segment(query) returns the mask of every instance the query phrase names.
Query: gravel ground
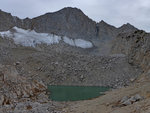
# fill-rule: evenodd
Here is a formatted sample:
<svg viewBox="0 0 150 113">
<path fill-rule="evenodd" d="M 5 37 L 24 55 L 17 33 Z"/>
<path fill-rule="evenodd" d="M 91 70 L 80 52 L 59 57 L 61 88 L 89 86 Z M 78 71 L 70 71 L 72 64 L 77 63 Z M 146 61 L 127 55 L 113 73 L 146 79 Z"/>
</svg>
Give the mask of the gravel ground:
<svg viewBox="0 0 150 113">
<path fill-rule="evenodd" d="M 110 55 L 112 56 L 95 55 L 91 54 L 92 49 L 82 49 L 74 47 L 69 46 L 62 43 L 58 45 L 52 45 L 48 46 L 44 45 L 39 45 L 35 48 L 29 47 L 24 47 L 17 45 L 16 45 L 11 41 L 10 41 L 2 39 L 0 41 L 0 62 L 3 64 L 11 64 L 16 65 L 16 68 L 19 73 L 23 76 L 29 77 L 29 79 L 37 79 L 42 80 L 45 84 L 62 85 L 72 85 L 95 86 L 102 86 L 119 87 L 128 85 L 131 81 L 131 80 L 135 80 L 137 76 L 141 73 L 139 68 L 135 66 L 130 66 L 132 65 L 128 64 L 126 56 L 122 55 Z"/>
</svg>

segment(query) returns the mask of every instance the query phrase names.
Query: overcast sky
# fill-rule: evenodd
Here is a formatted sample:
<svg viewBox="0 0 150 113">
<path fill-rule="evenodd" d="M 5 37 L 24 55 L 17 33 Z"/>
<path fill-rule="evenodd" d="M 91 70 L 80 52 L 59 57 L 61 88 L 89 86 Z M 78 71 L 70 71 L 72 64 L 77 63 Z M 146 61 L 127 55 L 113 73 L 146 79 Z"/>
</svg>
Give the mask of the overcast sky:
<svg viewBox="0 0 150 113">
<path fill-rule="evenodd" d="M 12 15 L 17 16 L 21 18 L 30 17 L 30 18 L 35 17 L 48 12 L 53 12 L 61 9 L 64 7 L 75 7 L 79 8 L 88 16 L 94 20 L 98 22 L 101 20 L 103 20 L 108 23 L 117 27 L 121 26 L 123 24 L 128 23 L 126 22 L 130 23 L 136 27 L 140 29 L 143 29 L 149 32 L 150 32 L 150 0 L 0 0 L 0 9 L 4 10 L 2 11 L 10 12 Z"/>
</svg>

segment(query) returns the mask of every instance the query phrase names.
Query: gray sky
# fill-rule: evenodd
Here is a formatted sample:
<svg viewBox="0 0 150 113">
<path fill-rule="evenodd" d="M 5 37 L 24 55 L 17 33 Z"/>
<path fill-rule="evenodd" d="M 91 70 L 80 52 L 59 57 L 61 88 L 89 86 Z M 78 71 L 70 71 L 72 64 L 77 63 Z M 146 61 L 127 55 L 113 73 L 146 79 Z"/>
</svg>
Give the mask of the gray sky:
<svg viewBox="0 0 150 113">
<path fill-rule="evenodd" d="M 2 11 L 10 12 L 12 15 L 17 16 L 21 18 L 30 17 L 30 18 L 35 17 L 48 12 L 53 12 L 61 9 L 64 7 L 75 7 L 79 8 L 88 16 L 94 20 L 98 22 L 101 20 L 103 20 L 108 23 L 117 27 L 118 27 L 128 22 L 140 29 L 143 29 L 149 32 L 150 32 L 150 0 L 0 0 L 0 9 L 4 10 Z"/>
</svg>

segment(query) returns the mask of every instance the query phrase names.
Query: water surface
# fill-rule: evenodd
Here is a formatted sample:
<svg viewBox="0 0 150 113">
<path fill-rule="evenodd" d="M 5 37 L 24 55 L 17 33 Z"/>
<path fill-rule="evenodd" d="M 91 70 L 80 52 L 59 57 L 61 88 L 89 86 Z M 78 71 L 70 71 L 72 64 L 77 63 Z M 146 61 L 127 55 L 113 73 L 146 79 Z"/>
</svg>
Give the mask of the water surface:
<svg viewBox="0 0 150 113">
<path fill-rule="evenodd" d="M 111 88 L 106 87 L 92 86 L 59 86 L 51 85 L 53 86 L 48 86 L 48 91 L 50 92 L 50 96 L 49 96 L 51 100 L 58 101 L 71 101 L 84 100 L 91 99 L 97 97 L 104 94 L 102 93 L 106 91 L 107 91 Z"/>
</svg>

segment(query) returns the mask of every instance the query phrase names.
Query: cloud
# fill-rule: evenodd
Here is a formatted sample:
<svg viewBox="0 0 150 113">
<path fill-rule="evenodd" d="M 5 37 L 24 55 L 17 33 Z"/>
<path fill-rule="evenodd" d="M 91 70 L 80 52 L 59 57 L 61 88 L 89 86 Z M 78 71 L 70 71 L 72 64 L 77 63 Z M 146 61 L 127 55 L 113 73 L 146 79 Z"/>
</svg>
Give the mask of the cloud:
<svg viewBox="0 0 150 113">
<path fill-rule="evenodd" d="M 150 15 L 150 1 L 148 0 L 23 0 L 1 0 L 0 3 L 0 8 L 5 11 L 12 13 L 12 15 L 19 16 L 20 18 L 31 17 L 29 18 L 35 17 L 48 12 L 53 12 L 61 9 L 64 7 L 68 7 L 68 6 L 72 7 L 76 7 L 81 9 L 84 13 L 94 20 L 98 22 L 101 20 L 103 20 L 110 24 L 111 24 L 118 27 L 122 25 L 123 24 L 128 22 L 141 29 L 143 29 L 147 31 L 150 31 L 150 19 L 149 21 Z"/>
</svg>

